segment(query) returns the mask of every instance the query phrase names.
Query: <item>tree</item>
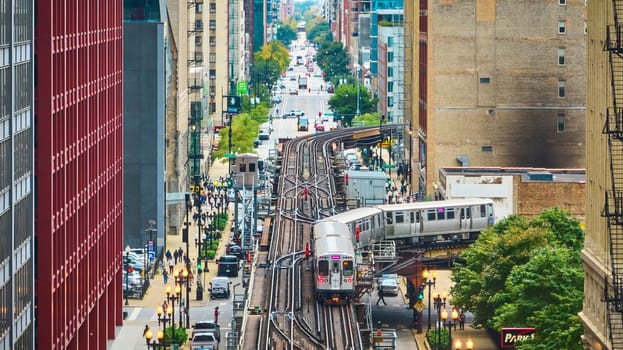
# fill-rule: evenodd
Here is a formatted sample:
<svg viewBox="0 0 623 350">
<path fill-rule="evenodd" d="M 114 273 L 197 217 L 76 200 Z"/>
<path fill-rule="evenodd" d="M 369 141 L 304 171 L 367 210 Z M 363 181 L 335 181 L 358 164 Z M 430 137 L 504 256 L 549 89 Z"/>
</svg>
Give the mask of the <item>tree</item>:
<svg viewBox="0 0 623 350">
<path fill-rule="evenodd" d="M 322 41 L 316 53 L 316 62 L 325 74 L 325 80 L 332 80 L 333 77 L 350 73 L 348 68 L 349 62 L 348 56 L 344 48 L 342 43 L 327 41 Z"/>
<path fill-rule="evenodd" d="M 483 231 L 476 242 L 461 254 L 462 262 L 455 265 L 452 278 L 455 282 L 452 292 L 454 305 L 474 313 L 474 324 L 499 331 L 501 327 L 526 326 L 536 326 L 538 341 L 522 343 L 517 349 L 581 349 L 578 342 L 582 329 L 577 314 L 582 307 L 583 289 L 583 275 L 578 242 L 583 241 L 583 234 L 578 221 L 567 212 L 559 209 L 547 209 L 531 221 L 516 216 L 512 216 Z"/>
<path fill-rule="evenodd" d="M 548 246 L 537 250 L 530 260 L 524 265 L 518 266 L 512 270 L 507 280 L 505 289 L 496 297 L 503 302 L 497 310 L 493 320 L 494 329 L 500 329 L 504 327 L 523 327 L 529 325 L 537 330 L 535 339 L 516 346 L 516 349 L 544 350 L 549 349 L 582 349 L 581 338 L 583 331 L 583 326 L 577 314 L 581 311 L 583 303 L 583 269 L 579 252 L 573 251 L 563 247 L 554 247 Z"/>
<path fill-rule="evenodd" d="M 367 89 L 361 85 L 344 84 L 338 86 L 328 102 L 330 109 L 337 113 L 342 119 L 342 125 L 346 126 L 351 125 L 352 119 L 355 117 L 357 109 L 357 89 L 359 89 L 359 109 L 360 113 L 370 113 L 375 111 L 377 102 L 377 99 L 372 99 Z"/>
<path fill-rule="evenodd" d="M 276 37 L 277 40 L 287 47 L 290 45 L 291 41 L 296 40 L 297 36 L 297 30 L 295 24 L 293 27 L 291 24 L 292 20 L 286 23 L 282 23 L 277 30 Z"/>
<path fill-rule="evenodd" d="M 326 20 L 321 20 L 316 22 L 307 22 L 306 27 L 306 32 L 307 38 L 310 42 L 319 43 L 325 41 L 329 41 L 329 42 L 333 40 L 332 33 L 330 29 L 329 24 Z"/>
<path fill-rule="evenodd" d="M 379 119 L 379 115 L 376 111 L 375 113 L 366 113 L 359 116 L 355 116 L 352 120 L 351 124 L 353 125 L 357 124 L 361 126 L 378 126 L 380 121 Z"/>
</svg>

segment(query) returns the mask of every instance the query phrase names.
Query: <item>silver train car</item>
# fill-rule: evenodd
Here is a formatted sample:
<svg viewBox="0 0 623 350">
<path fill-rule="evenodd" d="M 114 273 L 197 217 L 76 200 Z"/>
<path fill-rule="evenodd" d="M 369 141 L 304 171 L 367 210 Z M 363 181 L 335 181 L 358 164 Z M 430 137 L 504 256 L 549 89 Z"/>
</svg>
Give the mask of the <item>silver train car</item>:
<svg viewBox="0 0 623 350">
<path fill-rule="evenodd" d="M 355 209 L 329 217 L 322 220 L 342 222 L 348 226 L 353 242 L 359 241 L 360 246 L 365 246 L 383 240 L 394 240 L 398 246 L 409 246 L 447 242 L 471 241 L 476 239 L 479 232 L 494 224 L 493 200 L 488 199 L 476 198 L 474 199 L 462 199 L 409 203 L 390 205 L 380 205 Z"/>
<path fill-rule="evenodd" d="M 348 227 L 344 224 L 339 222 L 323 220 L 317 223 L 313 227 L 313 269 L 315 288 L 315 295 L 318 300 L 326 304 L 345 304 L 351 299 L 354 293 L 355 277 L 354 261 L 355 255 L 354 247 Z"/>
</svg>

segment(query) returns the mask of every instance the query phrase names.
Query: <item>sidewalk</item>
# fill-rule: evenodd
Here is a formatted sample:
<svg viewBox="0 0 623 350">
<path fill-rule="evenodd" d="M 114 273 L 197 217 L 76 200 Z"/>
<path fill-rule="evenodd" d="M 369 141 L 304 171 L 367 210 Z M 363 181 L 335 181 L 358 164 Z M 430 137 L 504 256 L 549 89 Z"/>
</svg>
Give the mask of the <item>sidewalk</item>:
<svg viewBox="0 0 623 350">
<path fill-rule="evenodd" d="M 166 289 L 167 285 L 174 289 L 174 280 L 173 275 L 169 273 L 168 284 L 164 284 L 162 272 L 159 267 L 150 282 L 148 290 L 142 299 L 128 299 L 128 306 L 124 304 L 123 311 L 128 313 L 128 320 L 124 320 L 122 327 L 117 327 L 115 340 L 109 343 L 109 349 L 116 350 L 145 349 L 146 347 L 143 332 L 145 325 L 144 321 L 134 320 L 133 313 L 138 313 L 145 307 L 156 308 L 166 300 Z M 193 220 L 189 227 L 189 256 L 191 260 L 191 269 L 195 279 L 189 293 L 191 317 L 193 307 L 209 305 L 209 296 L 207 284 L 212 278 L 216 276 L 217 266 L 214 260 L 209 260 L 207 268 L 203 266 L 204 271 L 200 277 L 204 288 L 202 301 L 196 299 L 197 276 L 196 271 L 196 258 L 198 254 L 198 249 L 194 243 L 194 238 L 199 228 Z M 181 229 L 176 235 L 166 235 L 164 251 L 170 250 L 173 254 L 173 250 L 181 248 L 186 252 L 186 243 L 182 243 L 182 234 Z M 217 160 L 209 170 L 210 179 L 216 179 L 220 176 L 227 176 L 229 166 L 227 162 L 223 163 Z M 221 256 L 225 253 L 226 244 L 229 240 L 231 220 L 233 213 L 228 207 L 229 219 L 222 236 L 216 256 Z M 148 323 L 155 337 L 158 329 L 157 315 L 155 313 Z M 174 267 L 174 271 L 181 271 L 185 266 L 181 258 Z M 182 288 L 181 298 L 186 298 L 186 290 Z M 190 349 L 189 343 L 179 349 Z M 176 316 L 176 327 L 178 327 L 179 316 Z M 179 315 L 177 306 L 174 314 Z M 165 269 L 170 269 L 165 261 Z M 185 324 L 185 314 L 181 319 Z M 204 207 L 202 212 L 207 212 Z"/>
</svg>

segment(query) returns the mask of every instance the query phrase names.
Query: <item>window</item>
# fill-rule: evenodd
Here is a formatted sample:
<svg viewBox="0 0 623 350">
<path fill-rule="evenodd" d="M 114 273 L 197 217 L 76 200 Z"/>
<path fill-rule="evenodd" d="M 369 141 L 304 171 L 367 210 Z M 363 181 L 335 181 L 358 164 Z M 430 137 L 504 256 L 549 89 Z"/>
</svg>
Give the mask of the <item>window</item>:
<svg viewBox="0 0 623 350">
<path fill-rule="evenodd" d="M 391 51 L 387 53 L 387 62 L 393 62 L 394 60 L 394 53 L 395 52 Z"/>
<path fill-rule="evenodd" d="M 480 207 L 480 211 L 481 217 L 485 217 L 487 216 L 486 205 L 481 205 Z"/>
<path fill-rule="evenodd" d="M 210 69 L 209 72 L 209 79 L 211 80 L 215 80 L 216 78 L 216 70 L 214 69 Z"/>
<path fill-rule="evenodd" d="M 211 13 L 215 13 L 216 11 L 216 3 L 210 3 L 209 6 L 209 12 Z"/>
<path fill-rule="evenodd" d="M 202 37 L 198 35 L 199 36 L 195 36 L 195 46 L 200 47 L 202 46 Z"/>
<path fill-rule="evenodd" d="M 387 47 L 393 47 L 394 42 L 394 38 L 392 36 L 388 36 L 387 39 Z"/>
<path fill-rule="evenodd" d="M 353 264 L 351 260 L 344 260 L 343 262 L 343 266 L 342 271 L 344 276 L 348 277 L 353 275 Z"/>
<path fill-rule="evenodd" d="M 389 107 L 393 107 L 394 105 L 394 100 L 393 96 L 389 96 L 387 99 L 387 106 Z M 390 119 L 389 117 L 388 115 L 388 119 Z"/>
<path fill-rule="evenodd" d="M 404 223 L 404 216 L 403 212 L 396 212 L 395 216 L 395 220 L 396 224 L 403 223 Z"/>
<path fill-rule="evenodd" d="M 566 0 L 559 0 L 559 5 L 566 5 Z"/>
<path fill-rule="evenodd" d="M 565 81 L 561 81 L 563 80 L 559 81 L 558 82 L 558 97 L 560 98 L 564 98 L 566 93 L 565 90 Z"/>
<path fill-rule="evenodd" d="M 318 262 L 318 270 L 319 276 L 328 276 L 329 272 L 329 262 L 324 260 L 322 260 Z"/>
<path fill-rule="evenodd" d="M 481 84 L 486 84 L 490 83 L 490 78 L 488 77 L 481 77 L 479 80 Z"/>
<path fill-rule="evenodd" d="M 447 219 L 451 220 L 455 218 L 455 215 L 454 208 L 447 208 L 446 211 L 446 215 Z"/>
<path fill-rule="evenodd" d="M 216 20 L 212 19 L 213 20 L 209 20 L 209 29 L 211 30 L 215 30 L 216 28 Z"/>
<path fill-rule="evenodd" d="M 197 13 L 202 13 L 202 10 L 203 4 L 196 4 L 195 11 Z"/>
<path fill-rule="evenodd" d="M 387 92 L 393 92 L 393 81 L 389 81 L 391 82 L 387 82 Z"/>
<path fill-rule="evenodd" d="M 249 166 L 249 172 L 255 172 L 256 164 L 254 163 L 250 163 Z"/>
<path fill-rule="evenodd" d="M 438 208 L 437 211 L 437 219 L 440 220 L 445 220 L 446 217 L 445 214 L 444 208 Z"/>
<path fill-rule="evenodd" d="M 557 132 L 561 133 L 565 131 L 565 116 L 564 114 L 560 114 L 558 115 L 557 128 Z"/>
<path fill-rule="evenodd" d="M 198 31 L 204 30 L 203 29 L 203 25 L 202 20 L 195 20 L 195 30 Z"/>
<path fill-rule="evenodd" d="M 565 21 L 559 21 L 558 24 L 558 33 L 561 34 L 565 34 L 566 32 L 566 25 Z"/>
<path fill-rule="evenodd" d="M 209 45 L 213 47 L 216 46 L 216 37 L 214 36 L 210 36 L 209 39 Z"/>
<path fill-rule="evenodd" d="M 388 67 L 387 70 L 387 77 L 393 77 L 393 67 Z"/>
<path fill-rule="evenodd" d="M 387 225 L 392 225 L 393 223 L 393 221 L 392 212 L 386 212 L 385 215 L 385 220 Z"/>
<path fill-rule="evenodd" d="M 427 220 L 430 221 L 435 221 L 436 217 L 436 214 L 434 209 L 428 209 L 427 212 Z"/>
<path fill-rule="evenodd" d="M 486 146 L 482 146 L 482 152 L 492 152 L 492 146 L 488 146 L 488 145 Z"/>
<path fill-rule="evenodd" d="M 244 173 L 242 172 L 246 172 L 246 163 L 241 163 L 239 166 L 239 172 Z"/>
<path fill-rule="evenodd" d="M 209 62 L 212 63 L 216 63 L 216 54 L 214 53 L 210 53 L 209 56 Z"/>
<path fill-rule="evenodd" d="M 558 65 L 562 66 L 565 65 L 566 61 L 565 60 L 565 48 L 558 48 Z"/>
</svg>

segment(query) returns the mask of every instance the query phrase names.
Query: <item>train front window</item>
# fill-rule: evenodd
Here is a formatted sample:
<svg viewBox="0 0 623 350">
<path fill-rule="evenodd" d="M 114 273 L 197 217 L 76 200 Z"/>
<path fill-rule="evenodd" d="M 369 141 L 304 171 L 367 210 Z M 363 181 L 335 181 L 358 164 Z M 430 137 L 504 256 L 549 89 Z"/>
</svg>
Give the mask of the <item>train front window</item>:
<svg viewBox="0 0 623 350">
<path fill-rule="evenodd" d="M 333 273 L 338 273 L 339 271 L 339 267 L 338 262 L 333 262 Z"/>
<path fill-rule="evenodd" d="M 343 275 L 347 277 L 352 276 L 353 274 L 353 262 L 350 260 L 344 260 L 343 263 Z"/>
<path fill-rule="evenodd" d="M 385 213 L 385 218 L 387 226 L 388 225 L 392 225 L 393 223 L 392 212 L 389 211 Z"/>
<path fill-rule="evenodd" d="M 480 211 L 481 217 L 486 217 L 487 215 L 486 209 L 486 205 L 481 205 L 480 207 Z"/>
<path fill-rule="evenodd" d="M 319 276 L 328 276 L 329 272 L 329 262 L 327 261 L 319 261 L 318 264 L 318 270 Z"/>
</svg>

